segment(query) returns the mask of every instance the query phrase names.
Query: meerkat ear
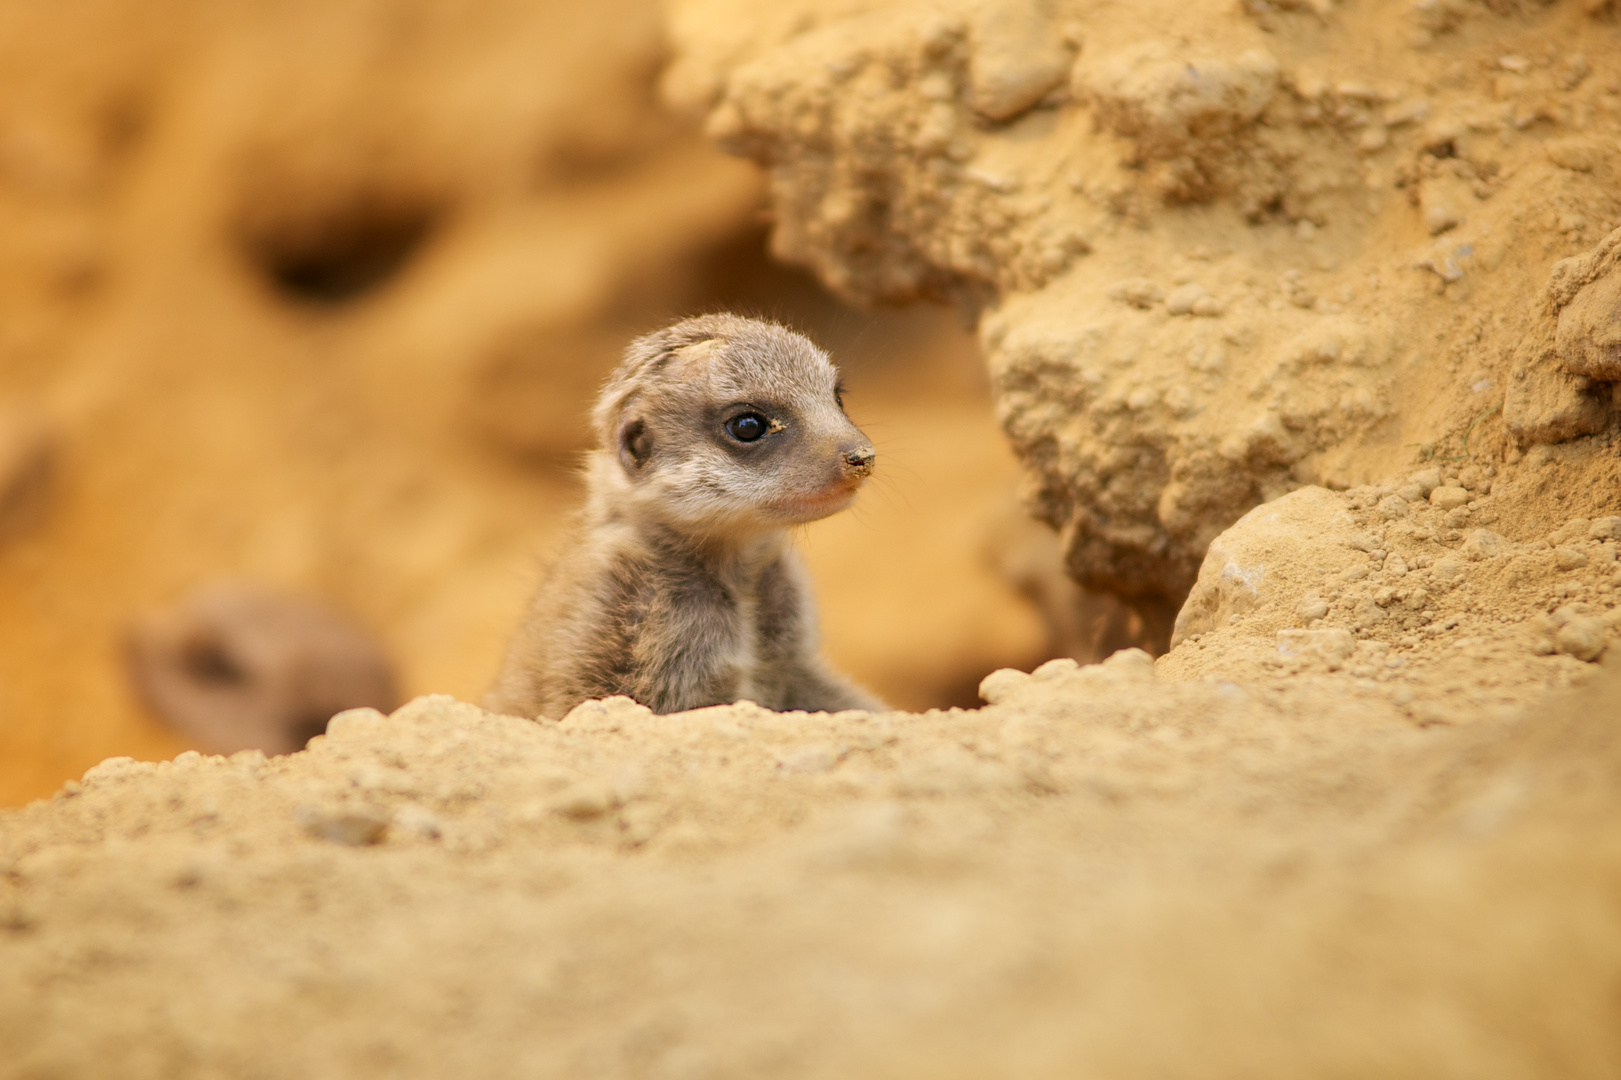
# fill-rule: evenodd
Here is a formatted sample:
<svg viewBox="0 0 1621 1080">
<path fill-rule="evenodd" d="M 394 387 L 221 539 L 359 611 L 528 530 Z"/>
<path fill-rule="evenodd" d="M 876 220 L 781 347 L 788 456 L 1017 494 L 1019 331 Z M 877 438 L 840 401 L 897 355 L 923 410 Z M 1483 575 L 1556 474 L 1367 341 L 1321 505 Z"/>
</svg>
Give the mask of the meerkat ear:
<svg viewBox="0 0 1621 1080">
<path fill-rule="evenodd" d="M 635 473 L 645 466 L 652 452 L 652 438 L 641 418 L 628 421 L 621 427 L 619 437 L 619 457 L 624 468 L 630 473 Z"/>
</svg>

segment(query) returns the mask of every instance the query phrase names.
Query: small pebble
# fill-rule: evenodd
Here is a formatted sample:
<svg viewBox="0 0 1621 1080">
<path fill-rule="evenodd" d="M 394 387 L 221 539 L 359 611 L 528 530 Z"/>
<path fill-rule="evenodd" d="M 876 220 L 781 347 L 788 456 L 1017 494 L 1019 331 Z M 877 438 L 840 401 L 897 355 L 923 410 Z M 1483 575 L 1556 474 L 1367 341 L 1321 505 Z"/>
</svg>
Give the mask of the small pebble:
<svg viewBox="0 0 1621 1080">
<path fill-rule="evenodd" d="M 1584 661 L 1595 661 L 1606 648 L 1606 635 L 1604 623 L 1600 619 L 1590 616 L 1580 616 L 1572 619 L 1559 628 L 1555 636 L 1555 644 L 1560 652 Z"/>
<path fill-rule="evenodd" d="M 1450 511 L 1467 505 L 1471 497 L 1468 491 L 1460 486 L 1438 486 L 1430 492 L 1429 498 L 1430 504 L 1444 511 Z"/>
<path fill-rule="evenodd" d="M 1555 553 L 1556 563 L 1559 569 L 1567 571 L 1585 567 L 1589 561 L 1587 555 L 1579 549 L 1567 546 L 1559 546 Z"/>
<path fill-rule="evenodd" d="M 305 806 L 298 809 L 296 813 L 300 826 L 311 836 L 347 846 L 359 847 L 377 844 L 384 838 L 390 820 L 387 812 L 378 808 L 366 807 L 348 810 L 329 810 Z"/>
<path fill-rule="evenodd" d="M 1313 620 L 1323 618 L 1328 614 L 1329 606 L 1322 598 L 1315 596 L 1308 596 L 1301 601 L 1297 613 L 1303 621 L 1309 622 Z"/>
<path fill-rule="evenodd" d="M 614 792 L 604 783 L 594 780 L 582 780 L 566 788 L 552 799 L 548 806 L 552 811 L 577 820 L 585 820 L 600 816 L 614 808 L 617 802 Z"/>
<path fill-rule="evenodd" d="M 1427 497 L 1435 488 L 1441 486 L 1442 476 L 1439 468 L 1429 468 L 1413 474 L 1409 479 L 1411 484 L 1421 489 L 1422 495 Z"/>
</svg>

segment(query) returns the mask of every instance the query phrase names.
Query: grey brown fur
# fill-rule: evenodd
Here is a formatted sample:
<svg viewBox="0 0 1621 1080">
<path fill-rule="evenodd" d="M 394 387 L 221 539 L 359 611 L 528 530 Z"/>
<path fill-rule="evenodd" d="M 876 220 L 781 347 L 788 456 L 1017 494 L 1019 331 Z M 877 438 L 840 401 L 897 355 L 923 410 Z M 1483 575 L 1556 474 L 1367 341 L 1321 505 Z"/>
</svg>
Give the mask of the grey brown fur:
<svg viewBox="0 0 1621 1080">
<path fill-rule="evenodd" d="M 686 320 L 635 341 L 602 392 L 593 415 L 598 443 L 587 464 L 588 500 L 576 535 L 535 596 L 486 705 L 505 714 L 561 716 L 581 701 L 617 694 L 629 696 L 662 714 L 747 698 L 772 709 L 815 711 L 882 707 L 873 697 L 827 668 L 818 653 L 814 609 L 805 574 L 788 538 L 790 528 L 843 510 L 872 469 L 872 445 L 844 414 L 836 368 L 807 338 L 774 324 L 726 314 Z M 727 427 L 748 413 L 763 419 L 737 428 L 766 431 L 754 441 L 741 441 Z"/>
</svg>

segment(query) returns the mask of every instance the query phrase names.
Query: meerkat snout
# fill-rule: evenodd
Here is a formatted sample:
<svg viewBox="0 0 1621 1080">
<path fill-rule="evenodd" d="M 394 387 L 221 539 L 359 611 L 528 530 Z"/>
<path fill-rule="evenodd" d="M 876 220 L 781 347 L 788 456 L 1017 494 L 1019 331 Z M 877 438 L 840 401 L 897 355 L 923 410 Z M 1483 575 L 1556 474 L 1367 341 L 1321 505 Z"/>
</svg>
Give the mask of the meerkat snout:
<svg viewBox="0 0 1621 1080">
<path fill-rule="evenodd" d="M 876 699 L 825 668 L 817 652 L 814 609 L 803 572 L 786 530 L 848 507 L 875 467 L 872 443 L 845 414 L 839 374 L 826 354 L 803 336 L 775 324 L 723 314 L 686 320 L 635 341 L 603 390 L 593 415 L 599 443 L 588 464 L 589 499 L 578 536 L 537 595 L 487 702 L 500 711 L 558 716 L 588 698 L 624 693 L 662 713 L 748 698 L 773 709 L 880 708 Z"/>
<path fill-rule="evenodd" d="M 853 474 L 864 479 L 871 474 L 876 455 L 872 447 L 868 446 L 863 446 L 856 449 L 847 451 L 844 456 L 845 463 Z"/>
</svg>

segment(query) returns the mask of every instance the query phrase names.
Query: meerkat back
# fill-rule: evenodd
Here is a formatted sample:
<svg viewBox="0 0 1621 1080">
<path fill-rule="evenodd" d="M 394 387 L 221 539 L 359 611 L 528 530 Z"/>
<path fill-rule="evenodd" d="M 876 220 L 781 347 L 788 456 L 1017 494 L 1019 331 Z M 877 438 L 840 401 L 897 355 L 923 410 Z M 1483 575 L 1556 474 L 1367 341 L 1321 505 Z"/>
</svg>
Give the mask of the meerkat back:
<svg viewBox="0 0 1621 1080">
<path fill-rule="evenodd" d="M 828 357 L 806 338 L 776 324 L 729 315 L 692 318 L 634 341 L 599 397 L 593 416 L 598 442 L 586 461 L 588 497 L 573 539 L 549 570 L 518 631 L 487 704 L 500 712 L 558 717 L 583 700 L 624 693 L 662 714 L 747 698 L 771 708 L 813 711 L 881 707 L 877 699 L 828 669 L 819 654 L 813 600 L 787 530 L 847 508 L 874 467 L 873 446 L 844 413 L 839 375 Z"/>
</svg>

